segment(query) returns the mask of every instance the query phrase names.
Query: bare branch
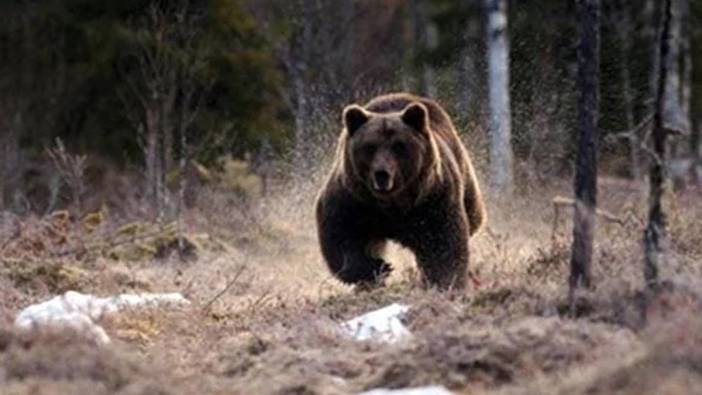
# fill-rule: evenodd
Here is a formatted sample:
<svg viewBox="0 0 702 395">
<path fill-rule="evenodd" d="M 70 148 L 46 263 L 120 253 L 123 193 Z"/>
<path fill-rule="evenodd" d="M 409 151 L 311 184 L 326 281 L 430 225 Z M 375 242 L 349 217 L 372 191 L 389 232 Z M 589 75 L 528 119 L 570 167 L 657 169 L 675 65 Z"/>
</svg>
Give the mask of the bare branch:
<svg viewBox="0 0 702 395">
<path fill-rule="evenodd" d="M 221 297 L 232 288 L 246 268 L 247 266 L 241 265 L 231 280 L 229 280 L 223 290 L 219 292 L 205 304 L 202 308 L 202 312 L 206 314 L 210 309 L 213 304 Z"/>
<path fill-rule="evenodd" d="M 595 210 L 595 214 L 610 222 L 612 222 L 622 226 L 625 225 L 625 221 L 611 212 L 598 208 Z M 557 196 L 552 199 L 552 203 L 556 209 L 559 207 L 574 207 L 576 203 L 574 199 L 561 196 Z"/>
<path fill-rule="evenodd" d="M 639 134 L 640 131 L 645 129 L 652 122 L 654 118 L 653 114 L 650 114 L 647 116 L 630 130 L 614 131 L 602 130 L 606 135 L 605 140 L 611 141 L 618 139 L 629 139 Z"/>
</svg>

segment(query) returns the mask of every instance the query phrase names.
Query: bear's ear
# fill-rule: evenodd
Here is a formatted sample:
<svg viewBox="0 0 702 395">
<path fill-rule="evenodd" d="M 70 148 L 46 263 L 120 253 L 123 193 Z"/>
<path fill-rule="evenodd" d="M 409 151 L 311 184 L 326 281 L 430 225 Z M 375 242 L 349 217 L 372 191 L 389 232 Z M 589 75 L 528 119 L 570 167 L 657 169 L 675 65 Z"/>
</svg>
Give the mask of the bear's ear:
<svg viewBox="0 0 702 395">
<path fill-rule="evenodd" d="M 428 125 L 428 111 L 426 107 L 422 104 L 418 102 L 413 102 L 406 107 L 402 112 L 401 118 L 404 123 L 409 126 L 420 132 L 425 132 Z"/>
<path fill-rule="evenodd" d="M 343 122 L 345 127 L 350 137 L 352 135 L 369 120 L 369 116 L 363 108 L 359 106 L 354 104 L 346 107 L 343 112 Z"/>
</svg>

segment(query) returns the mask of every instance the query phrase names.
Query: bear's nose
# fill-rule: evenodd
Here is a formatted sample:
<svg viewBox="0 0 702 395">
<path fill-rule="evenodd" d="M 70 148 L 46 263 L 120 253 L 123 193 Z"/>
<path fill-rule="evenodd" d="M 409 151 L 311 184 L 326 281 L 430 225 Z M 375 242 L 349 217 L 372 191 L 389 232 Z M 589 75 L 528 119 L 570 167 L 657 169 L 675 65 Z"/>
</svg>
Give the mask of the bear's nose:
<svg viewBox="0 0 702 395">
<path fill-rule="evenodd" d="M 378 191 L 387 192 L 392 188 L 392 184 L 390 175 L 387 171 L 383 170 L 378 170 L 373 173 L 373 184 L 374 188 Z"/>
</svg>

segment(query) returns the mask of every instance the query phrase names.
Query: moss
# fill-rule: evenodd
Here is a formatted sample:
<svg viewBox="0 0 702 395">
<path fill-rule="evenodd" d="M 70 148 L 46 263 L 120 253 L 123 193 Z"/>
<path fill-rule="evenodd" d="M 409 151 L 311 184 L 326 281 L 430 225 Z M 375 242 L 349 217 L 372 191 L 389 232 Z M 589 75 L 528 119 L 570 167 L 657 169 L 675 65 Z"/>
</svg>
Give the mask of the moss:
<svg viewBox="0 0 702 395">
<path fill-rule="evenodd" d="M 141 311 L 140 313 L 124 314 L 119 315 L 110 325 L 115 329 L 117 337 L 123 340 L 138 344 L 143 347 L 150 345 L 154 338 L 160 334 L 162 330 L 161 320 L 154 314 L 147 314 Z"/>
<path fill-rule="evenodd" d="M 217 175 L 217 184 L 223 189 L 234 192 L 248 198 L 253 198 L 260 197 L 262 192 L 262 180 L 251 171 L 249 163 L 228 157 L 221 161 L 221 170 Z"/>
<path fill-rule="evenodd" d="M 8 276 L 14 283 L 18 287 L 25 287 L 36 288 L 40 284 L 44 284 L 51 293 L 62 293 L 69 290 L 75 290 L 79 291 L 85 288 L 91 281 L 91 277 L 88 272 L 76 266 L 67 264 L 19 264 L 15 263 L 6 268 Z"/>
<path fill-rule="evenodd" d="M 91 213 L 87 214 L 82 220 L 83 227 L 86 232 L 90 233 L 96 230 L 104 221 L 104 215 L 102 211 Z"/>
<path fill-rule="evenodd" d="M 105 247 L 103 255 L 113 260 L 131 262 L 135 262 L 166 258 L 179 250 L 179 235 L 177 223 L 173 222 L 163 225 L 150 224 L 142 222 L 134 222 L 121 227 L 117 232 L 117 237 L 128 237 L 134 240 L 127 239 L 112 247 Z M 206 233 L 183 234 L 184 248 L 178 253 L 183 257 L 194 260 L 202 251 L 225 252 L 231 252 L 232 248 L 224 242 Z"/>
</svg>

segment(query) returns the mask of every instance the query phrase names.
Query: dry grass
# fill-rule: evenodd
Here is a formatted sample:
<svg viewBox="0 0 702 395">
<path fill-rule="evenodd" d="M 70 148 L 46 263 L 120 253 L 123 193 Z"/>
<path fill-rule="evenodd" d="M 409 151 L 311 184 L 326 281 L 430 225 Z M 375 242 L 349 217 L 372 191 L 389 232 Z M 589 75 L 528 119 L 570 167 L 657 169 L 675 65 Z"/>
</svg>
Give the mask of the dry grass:
<svg viewBox="0 0 702 395">
<path fill-rule="evenodd" d="M 47 332 L 27 334 L 16 333 L 3 330 L 0 334 L 0 352 L 2 364 L 0 368 L 0 378 L 4 394 L 56 394 L 79 393 L 106 394 L 143 394 L 166 393 L 163 384 L 155 380 L 157 370 L 148 371 L 138 357 L 125 348 L 101 348 L 76 334 Z"/>
<path fill-rule="evenodd" d="M 172 254 L 148 255 L 131 261 L 108 252 L 74 248 L 104 240 L 114 240 L 120 226 L 108 217 L 88 233 L 79 227 L 80 221 L 67 219 L 58 232 L 55 217 L 21 222 L 22 232 L 1 242 L 0 285 L 0 325 L 7 328 L 20 308 L 68 289 L 105 294 L 130 291 L 183 292 L 194 304 L 182 311 L 123 314 L 103 322 L 114 343 L 101 349 L 74 335 L 44 333 L 31 335 L 5 331 L 0 334 L 0 386 L 2 393 L 193 394 L 349 394 L 372 388 L 441 384 L 459 393 L 484 394 L 693 394 L 702 381 L 702 301 L 699 277 L 702 266 L 702 227 L 697 219 L 702 213 L 699 196 L 679 195 L 671 204 L 670 233 L 673 240 L 663 274 L 671 283 L 658 293 L 642 292 L 640 240 L 644 201 L 640 186 L 606 178 L 601 184 L 601 205 L 625 219 L 624 224 L 601 223 L 598 229 L 594 289 L 583 293 L 577 319 L 568 318 L 565 302 L 570 240 L 570 215 L 565 215 L 554 238 L 549 197 L 568 194 L 568 182 L 522 193 L 517 201 L 491 206 L 490 228 L 473 240 L 471 270 L 473 287 L 465 294 L 442 294 L 420 288 L 410 254 L 395 246 L 389 251 L 395 269 L 386 288 L 359 293 L 330 278 L 318 252 L 311 209 L 316 185 L 282 186 L 255 206 L 214 190 L 200 197 L 201 210 L 191 211 L 185 220 L 198 257 L 184 262 Z M 338 332 L 336 323 L 397 300 L 413 306 L 405 321 L 414 335 L 409 342 L 391 345 L 352 342 Z"/>
</svg>

